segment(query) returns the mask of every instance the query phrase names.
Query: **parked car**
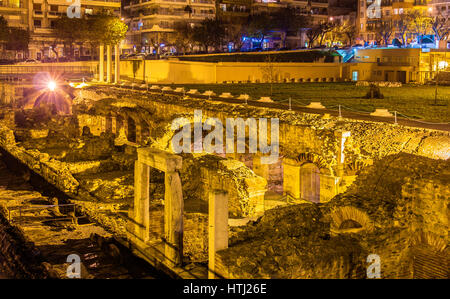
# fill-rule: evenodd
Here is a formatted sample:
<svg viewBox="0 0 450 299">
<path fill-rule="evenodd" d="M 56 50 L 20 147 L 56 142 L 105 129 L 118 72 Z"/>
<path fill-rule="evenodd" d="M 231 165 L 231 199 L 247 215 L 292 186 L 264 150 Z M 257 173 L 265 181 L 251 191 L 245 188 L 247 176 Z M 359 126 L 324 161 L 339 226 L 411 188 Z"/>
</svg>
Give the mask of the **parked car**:
<svg viewBox="0 0 450 299">
<path fill-rule="evenodd" d="M 35 59 L 26 59 L 26 60 L 19 63 L 20 64 L 35 64 L 39 63 L 39 61 Z"/>
<path fill-rule="evenodd" d="M 174 56 L 174 53 L 170 52 L 166 52 L 162 54 L 161 53 L 161 57 L 162 59 L 167 58 Z"/>
<path fill-rule="evenodd" d="M 41 61 L 41 62 L 46 63 L 56 62 L 57 61 L 56 58 L 50 57 L 44 57 Z"/>
</svg>

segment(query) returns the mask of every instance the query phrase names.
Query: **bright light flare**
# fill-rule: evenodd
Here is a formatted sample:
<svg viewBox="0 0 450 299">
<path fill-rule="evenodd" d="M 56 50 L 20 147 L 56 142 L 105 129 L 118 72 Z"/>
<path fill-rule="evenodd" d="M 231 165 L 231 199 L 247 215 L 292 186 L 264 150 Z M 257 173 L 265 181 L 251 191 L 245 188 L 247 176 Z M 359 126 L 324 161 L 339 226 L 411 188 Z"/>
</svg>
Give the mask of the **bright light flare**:
<svg viewBox="0 0 450 299">
<path fill-rule="evenodd" d="M 54 91 L 56 88 L 56 83 L 54 81 L 50 81 L 47 85 L 47 87 L 50 91 Z"/>
</svg>

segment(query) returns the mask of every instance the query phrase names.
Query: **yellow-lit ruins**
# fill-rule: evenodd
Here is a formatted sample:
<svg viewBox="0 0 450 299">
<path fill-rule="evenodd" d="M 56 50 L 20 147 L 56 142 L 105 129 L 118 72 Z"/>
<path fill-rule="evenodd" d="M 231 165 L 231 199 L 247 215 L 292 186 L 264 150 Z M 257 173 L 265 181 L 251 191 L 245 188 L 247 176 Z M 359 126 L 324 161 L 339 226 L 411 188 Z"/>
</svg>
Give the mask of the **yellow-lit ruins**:
<svg viewBox="0 0 450 299">
<path fill-rule="evenodd" d="M 183 282 L 184 290 L 174 283 L 173 288 L 181 294 L 219 294 L 212 284 L 246 278 L 265 285 L 252 285 L 254 293 L 265 293 L 273 280 L 290 279 L 450 279 L 449 217 L 450 213 L 450 52 L 447 37 L 436 25 L 435 6 L 408 1 L 383 4 L 383 12 L 365 15 L 369 2 L 329 1 L 193 1 L 165 4 L 160 1 L 85 1 L 79 4 L 35 0 L 0 2 L 0 279 L 172 279 Z M 390 26 L 391 35 L 380 35 L 374 19 L 404 21 L 402 4 L 407 2 L 409 23 L 421 18 L 428 30 L 401 34 Z M 28 31 L 26 46 L 14 44 L 14 35 L 22 39 Z M 72 36 L 63 30 L 79 27 L 84 31 Z M 195 285 L 198 278 L 212 289 Z M 24 25 L 13 29 L 14 20 Z M 278 27 L 265 28 L 268 22 Z"/>
<path fill-rule="evenodd" d="M 0 138 L 1 161 L 0 194 L 0 261 L 2 275 L 20 278 L 67 278 L 67 268 L 79 257 L 82 278 L 139 278 L 163 276 L 189 278 L 367 278 L 371 255 L 379 265 L 381 278 L 448 278 L 448 219 L 450 138 L 448 130 L 423 128 L 383 121 L 380 117 L 366 120 L 330 114 L 310 107 L 302 111 L 268 102 L 204 96 L 146 84 L 63 83 L 37 73 L 42 83 L 22 81 L 2 82 L 3 95 Z M 256 119 L 261 130 L 262 119 L 279 119 L 278 156 L 272 164 L 264 163 L 270 153 L 250 153 L 252 145 L 250 119 Z M 227 148 L 214 151 L 195 148 L 207 140 L 213 126 L 205 130 L 209 118 L 224 124 L 230 119 L 243 119 L 245 135 L 233 134 L 231 153 L 228 127 L 215 136 L 214 146 L 221 145 Z M 173 137 L 182 132 L 172 127 L 175 119 L 184 119 L 188 139 L 187 151 L 177 152 Z M 200 136 L 195 136 L 195 121 L 200 123 Z M 271 143 L 275 142 L 274 134 L 269 134 Z"/>
</svg>

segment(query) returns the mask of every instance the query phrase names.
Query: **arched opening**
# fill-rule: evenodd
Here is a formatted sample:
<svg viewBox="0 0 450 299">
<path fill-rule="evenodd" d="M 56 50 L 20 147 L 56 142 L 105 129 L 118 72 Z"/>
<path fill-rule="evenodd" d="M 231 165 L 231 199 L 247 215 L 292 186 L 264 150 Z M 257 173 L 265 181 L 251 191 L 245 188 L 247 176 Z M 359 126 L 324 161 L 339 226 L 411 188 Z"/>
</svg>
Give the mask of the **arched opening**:
<svg viewBox="0 0 450 299">
<path fill-rule="evenodd" d="M 136 124 L 134 120 L 130 117 L 128 119 L 128 130 L 127 139 L 131 142 L 136 142 Z"/>
<path fill-rule="evenodd" d="M 141 126 L 141 140 L 142 144 L 148 144 L 150 135 L 150 128 L 148 124 L 146 122 L 142 121 Z"/>
<path fill-rule="evenodd" d="M 362 225 L 356 221 L 351 219 L 346 219 L 348 220 L 345 220 L 340 224 L 339 229 L 347 229 L 362 228 Z"/>
<path fill-rule="evenodd" d="M 120 130 L 124 125 L 124 119 L 121 115 L 117 115 L 116 118 L 116 133 L 118 134 Z"/>
<path fill-rule="evenodd" d="M 317 203 L 321 202 L 320 201 L 320 173 L 319 169 L 315 164 L 311 163 L 307 163 L 302 165 L 300 169 L 300 194 L 302 199 Z"/>
</svg>

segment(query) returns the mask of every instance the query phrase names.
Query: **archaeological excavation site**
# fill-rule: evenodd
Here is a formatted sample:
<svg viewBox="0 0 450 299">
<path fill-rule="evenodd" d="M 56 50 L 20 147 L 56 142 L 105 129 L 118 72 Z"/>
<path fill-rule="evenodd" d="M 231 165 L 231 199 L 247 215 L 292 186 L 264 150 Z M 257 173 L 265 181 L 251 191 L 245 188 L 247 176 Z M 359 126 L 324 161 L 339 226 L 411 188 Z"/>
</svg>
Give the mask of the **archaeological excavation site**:
<svg viewBox="0 0 450 299">
<path fill-rule="evenodd" d="M 448 126 L 437 128 L 386 121 L 384 117 L 361 118 L 328 112 L 320 107 L 300 108 L 225 94 L 221 96 L 168 86 L 129 83 L 115 84 L 63 81 L 39 88 L 33 80 L 1 81 L 0 150 L 0 277 L 16 279 L 133 279 L 150 278 L 213 279 L 449 279 L 449 259 L 450 135 Z"/>
</svg>

